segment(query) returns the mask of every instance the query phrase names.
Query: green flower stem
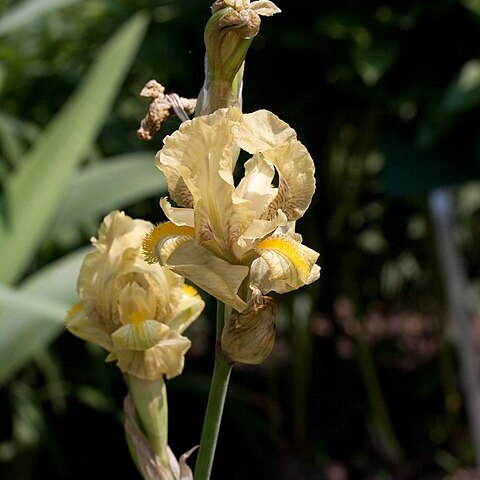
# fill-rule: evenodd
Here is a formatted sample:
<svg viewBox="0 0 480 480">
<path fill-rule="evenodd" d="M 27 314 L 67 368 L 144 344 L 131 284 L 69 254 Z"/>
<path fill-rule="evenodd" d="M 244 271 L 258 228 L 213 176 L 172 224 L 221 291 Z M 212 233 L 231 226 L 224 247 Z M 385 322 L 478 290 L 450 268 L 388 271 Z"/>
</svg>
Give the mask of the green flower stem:
<svg viewBox="0 0 480 480">
<path fill-rule="evenodd" d="M 206 411 L 200 443 L 199 451 L 195 465 L 194 480 L 209 480 L 210 478 L 215 452 L 223 411 L 231 370 L 232 364 L 226 361 L 222 354 L 217 350 L 214 367 Z M 220 337 L 224 326 L 225 306 L 222 302 L 218 301 L 217 306 L 217 342 Z"/>
</svg>

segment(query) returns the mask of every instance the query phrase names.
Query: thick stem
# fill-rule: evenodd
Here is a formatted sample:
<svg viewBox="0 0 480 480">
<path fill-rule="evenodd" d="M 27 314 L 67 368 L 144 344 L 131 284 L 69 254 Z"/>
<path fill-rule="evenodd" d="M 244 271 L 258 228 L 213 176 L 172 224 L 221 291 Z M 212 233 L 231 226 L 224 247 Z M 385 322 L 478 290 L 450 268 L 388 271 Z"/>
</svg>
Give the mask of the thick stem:
<svg viewBox="0 0 480 480">
<path fill-rule="evenodd" d="M 206 411 L 200 443 L 199 451 L 195 466 L 194 480 L 209 480 L 211 473 L 222 416 L 232 366 L 233 365 L 225 360 L 217 348 L 214 367 Z M 222 302 L 218 301 L 217 308 L 217 342 L 220 337 L 224 326 L 225 306 Z"/>
</svg>

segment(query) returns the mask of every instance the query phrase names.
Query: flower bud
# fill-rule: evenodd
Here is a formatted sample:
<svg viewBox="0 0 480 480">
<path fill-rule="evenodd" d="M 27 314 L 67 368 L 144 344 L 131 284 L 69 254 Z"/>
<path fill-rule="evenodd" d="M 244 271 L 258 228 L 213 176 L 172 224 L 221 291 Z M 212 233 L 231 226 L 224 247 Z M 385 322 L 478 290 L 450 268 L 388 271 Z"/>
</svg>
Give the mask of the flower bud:
<svg viewBox="0 0 480 480">
<path fill-rule="evenodd" d="M 272 2 L 266 1 L 232 0 L 217 0 L 212 6 L 212 16 L 205 27 L 204 38 L 206 50 L 205 67 L 205 81 L 197 102 L 196 115 L 208 114 L 218 109 L 233 106 L 241 106 L 241 95 L 244 61 L 250 44 L 259 31 L 261 22 L 260 15 L 270 16 L 280 11 Z"/>
<path fill-rule="evenodd" d="M 260 364 L 266 359 L 273 349 L 275 338 L 276 303 L 271 297 L 263 296 L 257 288 L 251 287 L 254 291 L 246 309 L 240 313 L 233 313 L 227 320 L 221 336 L 221 349 L 224 356 L 230 361 L 248 364 Z"/>
</svg>

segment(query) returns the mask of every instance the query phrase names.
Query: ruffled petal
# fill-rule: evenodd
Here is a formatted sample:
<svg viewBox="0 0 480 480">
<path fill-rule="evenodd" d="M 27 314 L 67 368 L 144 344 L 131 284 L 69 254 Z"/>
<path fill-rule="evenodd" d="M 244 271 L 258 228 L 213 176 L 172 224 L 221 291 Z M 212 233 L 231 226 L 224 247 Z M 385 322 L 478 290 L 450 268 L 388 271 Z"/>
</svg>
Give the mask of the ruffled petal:
<svg viewBox="0 0 480 480">
<path fill-rule="evenodd" d="M 249 208 L 249 203 L 241 200 L 235 201 L 233 197 L 234 187 L 232 171 L 237 149 L 232 132 L 232 121 L 219 114 L 199 117 L 184 123 L 175 133 L 165 139 L 165 145 L 156 157 L 157 166 L 164 172 L 174 169 L 183 180 L 194 197 L 196 239 L 200 243 L 213 241 L 228 254 L 232 244 L 253 219 L 256 213 Z"/>
<path fill-rule="evenodd" d="M 244 114 L 242 118 L 242 122 L 235 124 L 234 128 L 235 140 L 241 148 L 252 154 L 261 152 L 278 147 L 291 141 L 296 140 L 296 132 L 286 123 L 272 113 L 266 110 L 259 110 L 249 114 Z"/>
<path fill-rule="evenodd" d="M 147 380 L 154 380 L 159 378 L 164 374 L 168 379 L 178 375 L 182 372 L 184 365 L 184 357 L 191 344 L 190 340 L 170 330 L 165 338 L 153 347 L 143 351 L 123 349 L 116 349 L 115 352 L 118 358 L 117 363 L 120 369 L 124 372 L 139 378 Z"/>
<path fill-rule="evenodd" d="M 170 330 L 169 327 L 155 320 L 147 320 L 143 321 L 133 322 L 122 326 L 117 330 L 111 336 L 115 350 L 124 349 L 139 351 L 144 351 L 153 347 L 166 337 Z"/>
<path fill-rule="evenodd" d="M 255 248 L 261 257 L 252 263 L 251 270 L 251 283 L 257 286 L 263 293 L 267 293 L 272 290 L 278 293 L 283 293 L 297 289 L 314 281 L 319 278 L 320 268 L 315 263 L 318 258 L 319 254 L 313 250 L 305 246 L 285 235 L 277 235 L 268 238 L 259 243 Z"/>
<path fill-rule="evenodd" d="M 69 310 L 65 324 L 67 329 L 76 336 L 82 339 L 99 345 L 108 351 L 112 351 L 113 345 L 111 339 L 107 332 L 102 327 L 102 325 L 97 322 L 91 320 L 86 314 L 81 304 L 77 303 Z"/>
<path fill-rule="evenodd" d="M 160 152 L 158 152 L 156 156 L 156 165 L 163 173 L 167 181 L 167 185 L 170 196 L 179 206 L 187 208 L 193 208 L 194 202 L 194 198 L 188 186 L 176 166 L 164 165 L 160 168 L 158 159 Z"/>
<path fill-rule="evenodd" d="M 193 241 L 187 242 L 177 242 L 173 239 L 165 242 L 162 250 L 166 251 L 159 256 L 165 259 L 164 265 L 169 267 L 175 272 L 183 276 L 205 291 L 238 311 L 242 311 L 245 307 L 245 303 L 237 294 L 239 287 L 248 274 L 249 270 L 248 266 L 238 265 L 233 265 L 218 257 L 208 250 L 200 246 L 195 245 Z"/>
<path fill-rule="evenodd" d="M 265 159 L 273 164 L 277 170 L 279 175 L 279 184 L 276 196 L 272 199 L 261 218 L 272 219 L 279 208 L 282 210 L 290 221 L 294 221 L 302 217 L 311 202 L 315 190 L 314 163 L 312 158 L 305 147 L 299 141 L 293 141 L 279 147 L 264 152 Z"/>
<path fill-rule="evenodd" d="M 198 293 L 195 288 L 189 285 L 184 285 L 182 298 L 172 319 L 168 323 L 168 325 L 171 329 L 176 331 L 181 334 L 190 326 L 193 321 L 197 319 L 205 307 L 205 303 Z"/>
<path fill-rule="evenodd" d="M 195 244 L 191 229 L 187 227 L 178 227 L 169 222 L 156 226 L 145 238 L 143 244 L 146 257 L 153 262 L 158 262 L 188 279 L 202 289 L 239 311 L 245 309 L 245 303 L 237 294 L 239 287 L 249 271 L 248 267 L 241 265 L 233 265 L 204 248 Z"/>
<path fill-rule="evenodd" d="M 106 331 L 111 331 L 114 323 L 119 320 L 115 301 L 117 292 L 114 287 L 115 280 L 122 271 L 134 264 L 140 251 L 143 236 L 151 229 L 152 223 L 141 220 L 134 220 L 118 210 L 107 215 L 100 227 L 98 239 L 92 239 L 95 250 L 86 256 L 82 265 L 77 283 L 77 290 L 84 309 L 89 318 L 101 324 Z"/>
</svg>

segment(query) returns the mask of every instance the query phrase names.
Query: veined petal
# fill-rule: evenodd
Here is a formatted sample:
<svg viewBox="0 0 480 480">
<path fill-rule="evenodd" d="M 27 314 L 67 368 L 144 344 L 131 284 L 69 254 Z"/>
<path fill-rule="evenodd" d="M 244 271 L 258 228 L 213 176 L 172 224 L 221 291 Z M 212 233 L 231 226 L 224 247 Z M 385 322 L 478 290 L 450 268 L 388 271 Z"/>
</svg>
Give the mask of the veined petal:
<svg viewBox="0 0 480 480">
<path fill-rule="evenodd" d="M 271 219 L 280 208 L 286 215 L 289 221 L 293 221 L 303 216 L 303 215 L 310 204 L 315 190 L 314 164 L 313 160 L 305 147 L 298 141 L 293 141 L 264 152 L 265 159 L 273 164 L 277 170 L 279 175 L 279 184 L 276 196 L 272 200 L 263 214 L 261 218 Z"/>
<path fill-rule="evenodd" d="M 121 323 L 126 324 L 132 322 L 138 323 L 140 321 L 155 318 L 156 308 L 156 299 L 152 290 L 142 288 L 136 281 L 128 283 L 123 287 L 118 297 L 118 306 L 120 319 Z"/>
<path fill-rule="evenodd" d="M 111 339 L 107 332 L 102 327 L 99 323 L 89 319 L 80 303 L 76 303 L 68 312 L 66 322 L 65 324 L 67 329 L 73 334 L 82 339 L 99 345 L 108 351 L 112 351 L 113 345 Z"/>
<path fill-rule="evenodd" d="M 252 282 L 264 293 L 272 290 L 281 293 L 296 289 L 317 279 L 319 275 L 319 266 L 314 266 L 319 254 L 313 250 L 308 248 L 285 235 L 279 235 L 267 238 L 258 244 L 255 248 L 261 257 L 253 262 L 251 269 Z"/>
<path fill-rule="evenodd" d="M 240 238 L 237 242 L 235 253 L 236 253 L 237 257 L 242 259 L 242 263 L 247 264 L 258 255 L 253 248 L 256 243 L 258 243 L 258 240 L 266 237 L 272 234 L 272 232 L 276 232 L 283 226 L 287 225 L 288 221 L 284 213 L 280 209 L 272 220 L 267 220 L 255 219 Z"/>
<path fill-rule="evenodd" d="M 182 372 L 184 364 L 184 356 L 191 344 L 190 340 L 170 330 L 167 335 L 156 345 L 148 349 L 143 351 L 124 349 L 116 349 L 117 363 L 120 369 L 124 372 L 139 378 L 147 380 L 155 380 L 165 374 L 168 379 L 178 375 Z"/>
<path fill-rule="evenodd" d="M 188 186 L 182 177 L 179 170 L 176 166 L 163 165 L 160 168 L 159 162 L 160 162 L 159 158 L 160 152 L 158 152 L 156 156 L 156 166 L 162 171 L 165 176 L 170 197 L 179 205 L 186 208 L 193 208 L 194 202 L 194 198 Z"/>
<path fill-rule="evenodd" d="M 170 269 L 161 267 L 159 265 L 156 273 L 145 277 L 150 289 L 155 293 L 155 297 L 157 300 L 157 307 L 154 318 L 164 323 L 167 323 L 169 319 L 173 316 L 182 298 L 183 286 L 185 282 L 184 278 L 171 271 Z"/>
<path fill-rule="evenodd" d="M 134 220 L 118 210 L 107 215 L 104 219 L 99 230 L 98 239 L 92 238 L 95 250 L 86 256 L 82 265 L 77 283 L 77 290 L 84 309 L 89 318 L 102 324 L 107 331 L 112 331 L 113 323 L 118 322 L 115 298 L 116 291 L 113 287 L 116 277 L 135 262 L 139 251 L 143 236 L 151 229 L 152 223 L 141 220 Z"/>
<path fill-rule="evenodd" d="M 193 242 L 189 244 L 185 243 L 179 246 L 170 256 L 167 265 L 175 272 L 187 278 L 200 288 L 238 311 L 242 311 L 245 307 L 245 303 L 237 294 L 239 287 L 248 274 L 249 270 L 247 266 L 231 264 L 216 256 L 208 250 L 200 246 L 195 246 Z"/>
<path fill-rule="evenodd" d="M 243 115 L 241 123 L 238 123 L 233 127 L 236 141 L 241 148 L 252 154 L 275 148 L 291 141 L 296 140 L 296 132 L 286 123 L 272 113 L 266 110 L 259 110 L 252 113 Z"/>
<path fill-rule="evenodd" d="M 254 217 L 254 213 L 246 202 L 235 202 L 233 198 L 234 186 L 232 171 L 237 147 L 234 141 L 232 130 L 233 121 L 229 118 L 223 118 L 226 113 L 198 117 L 190 121 L 184 122 L 177 131 L 165 139 L 165 145 L 156 157 L 157 166 L 163 171 L 173 168 L 186 184 L 194 199 L 196 239 L 200 243 L 213 240 L 227 252 L 230 250 L 231 245 Z"/>
<path fill-rule="evenodd" d="M 190 285 L 185 284 L 183 290 L 182 298 L 172 319 L 168 321 L 169 328 L 181 334 L 190 326 L 193 321 L 197 319 L 205 307 L 205 303 L 198 293 L 196 289 Z"/>
<path fill-rule="evenodd" d="M 146 320 L 142 321 L 134 321 L 122 326 L 111 335 L 115 350 L 124 349 L 140 351 L 143 351 L 153 347 L 166 337 L 171 328 L 155 320 Z"/>
<path fill-rule="evenodd" d="M 239 311 L 245 309 L 245 302 L 236 294 L 243 280 L 248 274 L 248 267 L 241 265 L 233 265 L 215 255 L 207 249 L 195 244 L 190 227 L 179 227 L 170 222 L 166 222 L 154 228 L 144 239 L 143 245 L 146 258 L 150 261 L 157 262 L 190 280 L 200 288 Z"/>
</svg>

